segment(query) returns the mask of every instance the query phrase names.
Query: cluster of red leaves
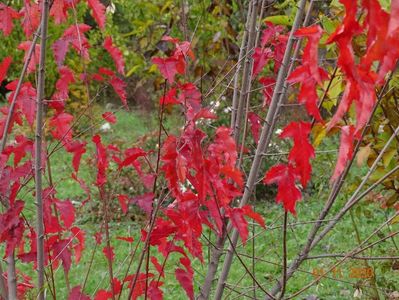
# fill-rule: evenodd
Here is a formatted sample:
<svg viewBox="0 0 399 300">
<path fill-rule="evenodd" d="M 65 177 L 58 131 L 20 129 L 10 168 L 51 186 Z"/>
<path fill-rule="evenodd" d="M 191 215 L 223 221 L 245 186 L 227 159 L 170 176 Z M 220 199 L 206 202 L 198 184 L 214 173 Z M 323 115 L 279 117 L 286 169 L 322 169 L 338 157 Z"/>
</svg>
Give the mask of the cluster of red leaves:
<svg viewBox="0 0 399 300">
<path fill-rule="evenodd" d="M 87 82 L 91 79 L 98 81 L 107 80 L 126 105 L 125 83 L 112 70 L 100 69 L 97 74 L 77 74 L 65 63 L 68 52 L 71 48 L 85 60 L 89 60 L 90 45 L 86 33 L 92 28 L 85 24 L 73 24 L 65 29 L 61 36 L 51 46 L 58 69 L 59 75 L 53 95 L 47 100 L 48 128 L 54 140 L 73 156 L 72 161 L 73 172 L 71 176 L 87 194 L 87 199 L 83 204 L 90 199 L 90 192 L 87 185 L 78 175 L 81 158 L 86 151 L 86 142 L 75 139 L 73 129 L 75 118 L 65 110 L 65 103 L 69 97 L 70 86 L 78 81 Z M 37 234 L 34 228 L 30 226 L 22 216 L 24 202 L 19 199 L 19 193 L 28 180 L 33 177 L 32 168 L 35 155 L 32 139 L 22 135 L 16 135 L 12 144 L 6 147 L 0 157 L 0 190 L 3 206 L 7 208 L 0 216 L 0 243 L 5 243 L 5 257 L 14 252 L 22 262 L 32 262 L 35 269 L 37 253 L 36 245 Z M 57 192 L 54 186 L 50 185 L 43 190 L 44 216 L 44 250 L 45 264 L 55 268 L 61 263 L 66 273 L 70 270 L 73 258 L 78 263 L 85 246 L 85 232 L 75 226 L 75 206 L 70 199 L 61 200 L 57 198 Z M 18 11 L 2 3 L 0 5 L 0 15 L 2 19 L 0 30 L 4 36 L 9 36 L 14 28 L 14 21 L 19 19 L 27 40 L 20 43 L 18 49 L 25 52 L 24 63 L 28 58 L 28 53 L 32 43 L 31 38 L 39 27 L 41 14 L 41 1 L 24 0 L 22 9 Z M 24 120 L 33 128 L 36 112 L 36 89 L 31 82 L 22 82 L 20 91 L 16 97 L 15 106 L 8 131 L 10 134 L 16 124 L 23 125 Z M 81 0 L 54 0 L 51 6 L 50 14 L 55 24 L 67 23 L 71 12 Z M 120 153 L 111 146 L 106 149 L 102 146 L 100 137 L 96 136 L 92 139 L 97 148 L 98 172 L 96 183 L 100 188 L 106 181 L 107 159 L 107 151 Z M 121 52 L 113 43 L 111 37 L 106 37 L 104 47 L 114 61 L 119 74 L 124 75 L 124 60 Z M 87 0 L 88 5 L 100 29 L 105 28 L 105 6 L 98 0 Z M 30 59 L 27 70 L 28 74 L 37 71 L 40 53 L 40 45 L 35 45 L 33 55 Z M 17 287 L 20 298 L 24 298 L 23 294 L 32 287 L 29 278 L 21 274 L 18 279 Z M 12 57 L 7 57 L 0 63 L 0 83 L 5 79 L 12 61 Z M 3 136 L 5 123 L 9 112 L 9 106 L 3 106 L 0 110 L 2 114 L 0 121 L 0 135 Z M 8 98 L 9 104 L 15 96 L 18 80 L 6 84 L 6 89 L 10 91 Z M 141 167 L 138 163 L 135 167 L 147 186 L 150 185 L 151 178 L 143 174 Z M 42 169 L 46 171 L 47 149 L 43 146 L 42 157 Z M 115 116 L 111 113 L 106 113 L 105 118 L 115 123 Z M 122 162 L 126 165 L 135 164 L 134 160 L 125 161 L 129 157 L 123 157 Z M 108 249 L 108 257 L 112 260 L 112 249 Z M 119 281 L 115 279 L 115 291 Z M 76 294 L 77 287 L 71 292 Z M 107 299 L 99 297 L 95 299 Z"/>
<path fill-rule="evenodd" d="M 327 44 L 335 42 L 339 49 L 338 64 L 344 76 L 346 83 L 344 92 L 336 112 L 329 124 L 328 129 L 336 126 L 354 102 L 356 113 L 356 125 L 354 129 L 346 126 L 342 127 L 341 147 L 337 165 L 331 180 L 336 180 L 342 173 L 348 160 L 352 157 L 353 143 L 369 119 L 376 103 L 376 89 L 384 80 L 387 73 L 393 71 L 399 56 L 399 21 L 399 1 L 392 1 L 390 14 L 383 10 L 378 0 L 362 0 L 362 7 L 367 13 L 361 25 L 357 19 L 358 6 L 357 1 L 339 0 L 345 7 L 346 13 L 343 22 L 327 40 Z M 357 65 L 352 45 L 353 38 L 365 31 L 367 35 L 366 52 L 360 57 L 360 61 Z"/>
<path fill-rule="evenodd" d="M 288 35 L 282 34 L 284 27 L 280 25 L 276 26 L 270 22 L 266 22 L 267 27 L 262 31 L 262 35 L 259 47 L 255 48 L 253 56 L 253 64 L 252 77 L 255 78 L 265 67 L 271 59 L 274 63 L 274 73 L 277 74 L 279 68 L 284 54 L 284 50 L 288 39 Z M 273 93 L 275 81 L 275 77 L 260 77 L 259 82 L 264 86 L 263 90 L 264 100 L 263 105 L 264 107 L 270 104 L 271 98 Z"/>
<path fill-rule="evenodd" d="M 327 40 L 327 44 L 335 42 L 339 49 L 338 65 L 345 76 L 346 86 L 336 113 L 330 122 L 327 129 L 334 127 L 342 118 L 354 101 L 356 110 L 356 126 L 343 126 L 337 164 L 331 180 L 335 180 L 342 174 L 347 162 L 353 157 L 353 142 L 369 119 L 376 101 L 375 89 L 383 80 L 388 71 L 392 71 L 399 57 L 399 53 L 393 45 L 399 45 L 399 24 L 397 20 L 399 16 L 399 6 L 395 0 L 392 5 L 391 15 L 382 10 L 378 0 L 368 0 L 362 2 L 363 8 L 368 12 L 363 24 L 359 24 L 357 17 L 358 1 L 339 0 L 345 5 L 346 13 L 343 21 Z M 295 204 L 301 197 L 300 189 L 295 185 L 298 179 L 304 189 L 310 179 L 311 171 L 309 160 L 314 157 L 314 150 L 308 139 L 311 128 L 309 123 L 290 123 L 279 137 L 284 138 L 291 137 L 294 141 L 294 146 L 290 152 L 288 159 L 288 164 L 280 164 L 271 168 L 267 173 L 264 180 L 265 184 L 278 183 L 277 201 L 283 202 L 285 209 L 295 214 Z M 317 85 L 321 86 L 323 81 L 328 79 L 328 74 L 318 66 L 318 45 L 323 32 L 319 25 L 298 29 L 295 35 L 299 37 L 306 37 L 308 41 L 303 51 L 302 64 L 289 75 L 288 82 L 300 83 L 299 102 L 305 104 L 308 114 L 317 121 L 323 122 L 317 104 L 318 100 Z M 367 30 L 367 47 L 365 53 L 360 59 L 360 63 L 356 64 L 355 55 L 352 46 L 352 41 L 355 36 Z M 251 116 L 253 125 L 255 118 Z M 376 69 L 375 62 L 379 63 Z"/>
<path fill-rule="evenodd" d="M 185 290 L 187 295 L 190 299 L 194 299 L 193 280 L 194 273 L 191 267 L 190 255 L 203 262 L 202 245 L 200 239 L 204 224 L 221 235 L 227 220 L 222 215 L 223 210 L 240 235 L 244 243 L 248 236 L 248 225 L 245 216 L 255 220 L 264 226 L 263 219 L 248 206 L 241 208 L 235 208 L 231 206 L 233 199 L 241 195 L 243 184 L 243 173 L 236 167 L 237 157 L 236 145 L 228 127 L 217 127 L 214 139 L 209 142 L 207 134 L 196 126 L 203 119 L 215 119 L 216 117 L 210 110 L 202 106 L 200 92 L 193 83 L 181 83 L 175 78 L 177 74 L 185 74 L 187 58 L 194 58 L 189 43 L 165 36 L 164 40 L 171 42 L 175 48 L 170 57 L 164 58 L 154 58 L 152 62 L 157 65 L 162 75 L 171 85 L 170 89 L 160 99 L 161 110 L 166 106 L 179 106 L 185 113 L 186 123 L 179 136 L 169 135 L 162 145 L 161 168 L 174 201 L 161 209 L 162 214 L 156 219 L 154 229 L 149 233 L 143 230 L 143 239 L 150 233 L 150 246 L 157 246 L 160 253 L 166 258 L 172 252 L 181 253 L 180 264 L 175 271 L 176 278 Z"/>
</svg>

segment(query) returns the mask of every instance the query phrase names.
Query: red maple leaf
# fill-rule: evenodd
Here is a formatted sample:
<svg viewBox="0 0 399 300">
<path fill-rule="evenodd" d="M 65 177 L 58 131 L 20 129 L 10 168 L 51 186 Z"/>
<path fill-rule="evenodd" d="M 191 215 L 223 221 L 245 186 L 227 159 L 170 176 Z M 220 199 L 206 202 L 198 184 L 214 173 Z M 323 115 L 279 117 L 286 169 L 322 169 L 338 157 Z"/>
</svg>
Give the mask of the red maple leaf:
<svg viewBox="0 0 399 300">
<path fill-rule="evenodd" d="M 105 28 L 105 24 L 106 18 L 105 13 L 106 9 L 104 5 L 98 0 L 88 0 L 88 4 L 92 11 L 93 16 L 100 28 L 103 29 Z"/>
<path fill-rule="evenodd" d="M 127 107 L 127 100 L 126 87 L 126 83 L 121 79 L 115 76 L 113 76 L 109 81 L 114 90 L 120 98 L 124 106 Z"/>
<path fill-rule="evenodd" d="M 102 114 L 103 119 L 113 124 L 116 123 L 117 120 L 115 115 L 111 112 L 106 112 Z"/>
<path fill-rule="evenodd" d="M 97 177 L 96 184 L 97 186 L 101 186 L 105 184 L 107 180 L 106 177 L 106 171 L 108 167 L 108 163 L 106 149 L 102 143 L 101 142 L 101 138 L 99 135 L 95 135 L 92 139 L 96 146 L 97 169 Z"/>
<path fill-rule="evenodd" d="M 256 144 L 258 144 L 260 131 L 262 126 L 261 123 L 262 119 L 255 113 L 253 112 L 249 112 L 248 115 L 248 120 L 251 126 L 251 132 L 254 140 Z"/>
<path fill-rule="evenodd" d="M 155 57 L 151 60 L 153 64 L 157 65 L 158 68 L 164 78 L 167 79 L 170 84 L 172 84 L 175 80 L 175 75 L 178 74 L 184 74 L 185 68 L 185 64 L 183 60 L 183 62 L 179 59 L 175 57 L 162 58 L 158 57 Z"/>
<path fill-rule="evenodd" d="M 69 142 L 72 138 L 72 134 L 71 123 L 74 119 L 73 116 L 67 113 L 60 113 L 51 118 L 50 123 L 50 127 L 54 128 L 51 132 L 51 133 L 55 139 L 62 141 Z"/>
<path fill-rule="evenodd" d="M 305 188 L 311 176 L 312 168 L 310 163 L 310 159 L 315 157 L 314 149 L 312 145 L 309 141 L 309 136 L 311 129 L 311 123 L 301 121 L 299 122 L 292 122 L 284 128 L 281 134 L 280 133 L 280 138 L 289 138 L 293 139 L 294 143 L 293 147 L 290 152 L 288 157 L 290 161 L 294 164 L 296 169 L 296 173 L 300 175 L 301 181 L 302 186 Z"/>
<path fill-rule="evenodd" d="M 272 167 L 266 174 L 264 179 L 264 183 L 269 184 L 273 183 L 278 184 L 278 190 L 276 200 L 278 202 L 282 202 L 285 210 L 290 212 L 294 215 L 296 214 L 295 207 L 297 201 L 301 199 L 301 193 L 295 184 L 296 174 L 295 170 L 293 166 L 289 164 L 279 164 Z"/>
<path fill-rule="evenodd" d="M 114 259 L 115 255 L 113 249 L 115 249 L 111 246 L 112 247 L 105 246 L 107 247 L 104 247 L 102 251 L 107 259 L 108 260 L 112 262 Z"/>
<path fill-rule="evenodd" d="M 73 287 L 69 294 L 68 299 L 69 300 L 74 300 L 78 299 L 83 300 L 91 300 L 89 296 L 88 296 L 82 292 L 81 287 L 80 285 Z"/>
<path fill-rule="evenodd" d="M 7 74 L 8 69 L 11 64 L 12 60 L 12 58 L 8 56 L 9 57 L 4 58 L 4 59 L 0 65 L 0 85 L 2 81 L 3 81 Z"/>
<path fill-rule="evenodd" d="M 270 77 L 261 77 L 259 80 L 259 84 L 260 82 L 263 86 L 263 90 L 262 91 L 264 98 L 263 106 L 265 107 L 265 106 L 270 104 L 273 94 L 276 81 L 274 78 Z"/>
<path fill-rule="evenodd" d="M 32 36 L 32 35 L 37 29 L 40 23 L 40 19 L 41 15 L 40 10 L 39 3 L 35 1 L 29 0 L 24 0 L 24 4 L 23 7 L 20 12 L 23 17 L 22 23 L 22 27 L 26 37 L 28 38 Z"/>
<path fill-rule="evenodd" d="M 175 275 L 180 284 L 184 289 L 189 299 L 192 300 L 194 299 L 193 277 L 193 273 L 188 271 L 181 268 L 177 268 L 175 271 Z"/>
<path fill-rule="evenodd" d="M 35 47 L 33 54 L 30 60 L 28 65 L 27 72 L 28 74 L 33 72 L 36 70 L 36 66 L 39 62 L 40 54 L 40 45 L 36 44 Z M 18 49 L 21 50 L 25 51 L 24 60 L 25 63 L 28 58 L 28 53 L 32 43 L 31 41 L 26 41 L 19 44 Z"/>
<path fill-rule="evenodd" d="M 335 169 L 331 179 L 331 181 L 334 181 L 341 175 L 345 168 L 347 162 L 352 158 L 353 154 L 353 149 L 354 135 L 355 128 L 351 125 L 347 126 L 343 126 L 341 129 L 341 136 L 338 157 Z"/>
<path fill-rule="evenodd" d="M 68 8 L 72 7 L 71 3 L 74 3 L 68 0 L 54 0 L 52 3 L 50 11 L 50 16 L 54 17 L 54 22 L 57 24 L 61 24 L 67 20 L 68 16 L 67 12 Z"/>
<path fill-rule="evenodd" d="M 3 31 L 4 36 L 7 36 L 11 34 L 13 27 L 13 19 L 17 19 L 20 18 L 20 14 L 17 11 L 3 3 L 0 3 L 0 20 L 1 18 L 0 26 L 0 30 Z"/>
<path fill-rule="evenodd" d="M 104 47 L 108 52 L 111 56 L 116 66 L 119 73 L 123 75 L 124 74 L 125 62 L 121 50 L 114 45 L 113 44 L 112 37 L 108 36 L 107 36 L 104 41 Z"/>
<path fill-rule="evenodd" d="M 272 56 L 272 51 L 268 48 L 258 48 L 260 47 L 256 48 L 253 54 L 253 63 L 252 78 L 254 78 L 261 72 L 268 61 Z"/>
</svg>

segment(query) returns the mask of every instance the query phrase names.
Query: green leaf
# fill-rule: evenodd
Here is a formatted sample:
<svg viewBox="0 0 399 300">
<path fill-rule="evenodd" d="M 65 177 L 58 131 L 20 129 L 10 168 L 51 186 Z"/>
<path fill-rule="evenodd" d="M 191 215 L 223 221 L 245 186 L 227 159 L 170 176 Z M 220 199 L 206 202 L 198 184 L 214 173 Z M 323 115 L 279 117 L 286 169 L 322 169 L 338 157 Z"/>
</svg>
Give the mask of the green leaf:
<svg viewBox="0 0 399 300">
<path fill-rule="evenodd" d="M 293 21 L 289 16 L 283 15 L 278 15 L 274 16 L 265 17 L 264 22 L 270 22 L 274 24 L 275 25 L 284 25 L 291 26 L 293 22 Z"/>
</svg>

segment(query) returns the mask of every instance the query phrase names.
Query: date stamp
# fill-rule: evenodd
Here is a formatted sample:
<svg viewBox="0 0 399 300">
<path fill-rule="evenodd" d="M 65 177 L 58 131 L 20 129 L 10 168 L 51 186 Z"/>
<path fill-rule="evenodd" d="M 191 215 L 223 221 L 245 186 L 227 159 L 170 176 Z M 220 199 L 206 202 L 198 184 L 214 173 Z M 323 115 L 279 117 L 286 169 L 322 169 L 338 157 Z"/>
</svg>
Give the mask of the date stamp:
<svg viewBox="0 0 399 300">
<path fill-rule="evenodd" d="M 315 279 L 319 277 L 328 277 L 339 278 L 362 279 L 369 279 L 374 277 L 374 272 L 372 268 L 370 267 L 350 267 L 349 269 L 336 267 L 338 268 L 333 268 L 330 272 L 326 272 L 330 269 L 328 268 L 313 268 L 312 273 L 312 274 Z"/>
</svg>

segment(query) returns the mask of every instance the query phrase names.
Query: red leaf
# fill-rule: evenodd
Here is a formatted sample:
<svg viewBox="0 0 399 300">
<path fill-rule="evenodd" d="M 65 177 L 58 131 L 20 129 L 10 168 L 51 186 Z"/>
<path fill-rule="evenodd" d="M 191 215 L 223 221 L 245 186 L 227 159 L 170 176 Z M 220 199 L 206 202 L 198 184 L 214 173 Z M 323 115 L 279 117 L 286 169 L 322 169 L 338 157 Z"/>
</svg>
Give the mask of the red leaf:
<svg viewBox="0 0 399 300">
<path fill-rule="evenodd" d="M 292 138 L 294 141 L 294 145 L 289 154 L 289 159 L 295 166 L 297 174 L 299 174 L 301 178 L 301 185 L 305 188 L 311 176 L 312 168 L 310 163 L 310 159 L 315 157 L 314 149 L 312 145 L 309 141 L 309 137 L 311 129 L 311 123 L 301 122 L 292 122 L 284 128 L 282 133 L 280 135 L 281 138 Z"/>
<path fill-rule="evenodd" d="M 16 19 L 20 18 L 20 14 L 17 11 L 3 3 L 0 3 L 0 21 L 1 19 L 0 26 L 0 30 L 3 31 L 4 36 L 7 36 L 11 34 L 13 27 L 13 19 Z"/>
<path fill-rule="evenodd" d="M 114 122 L 115 124 L 117 120 L 115 115 L 111 112 L 106 112 L 102 114 L 102 117 L 107 121 L 110 123 L 114 124 Z"/>
<path fill-rule="evenodd" d="M 107 155 L 106 150 L 102 143 L 101 142 L 101 138 L 99 135 L 95 135 L 92 139 L 96 146 L 97 169 L 98 172 L 97 175 L 96 186 L 101 186 L 105 184 L 107 180 L 106 177 L 106 170 L 108 167 Z"/>
<path fill-rule="evenodd" d="M 76 173 L 79 171 L 80 161 L 81 161 L 81 157 L 86 151 L 86 142 L 82 142 L 78 141 L 74 140 L 76 141 L 70 142 L 65 144 L 65 147 L 68 153 L 73 153 L 73 156 L 72 165 Z"/>
<path fill-rule="evenodd" d="M 29 38 L 37 29 L 40 23 L 40 16 L 41 18 L 39 3 L 35 1 L 27 0 L 25 0 L 23 8 L 21 9 L 21 13 L 23 16 L 22 27 L 26 37 Z"/>
<path fill-rule="evenodd" d="M 31 82 L 23 83 L 20 91 L 18 95 L 16 100 L 17 104 L 17 108 L 21 109 L 22 113 L 25 115 L 26 119 L 30 126 L 33 126 L 36 110 L 36 90 L 32 86 Z M 9 102 L 13 99 L 16 88 L 12 82 L 5 87 L 13 91 L 8 98 Z"/>
<path fill-rule="evenodd" d="M 244 212 L 242 208 L 232 208 L 228 210 L 228 215 L 230 219 L 231 223 L 237 230 L 240 236 L 243 243 L 244 244 L 246 243 L 248 236 L 249 232 L 248 227 L 248 223 L 244 217 Z"/>
<path fill-rule="evenodd" d="M 73 248 L 75 252 L 75 262 L 78 263 L 79 263 L 81 256 L 83 249 L 84 251 L 85 245 L 85 233 L 80 228 L 76 227 L 73 227 L 69 230 L 71 230 L 72 234 L 71 238 L 74 239 L 76 238 L 78 241 L 79 242 L 75 244 L 74 243 Z"/>
<path fill-rule="evenodd" d="M 55 109 L 59 113 L 63 112 L 64 108 L 64 103 L 68 98 L 68 89 L 70 84 L 75 82 L 74 76 L 72 71 L 67 67 L 66 66 L 62 66 L 59 70 L 60 76 L 56 83 L 56 91 L 53 96 L 51 102 L 50 100 L 49 106 Z"/>
<path fill-rule="evenodd" d="M 164 274 L 163 266 L 159 263 L 157 258 L 155 256 L 151 256 L 151 260 L 152 264 L 153 264 L 160 275 L 162 277 L 166 276 Z"/>
<path fill-rule="evenodd" d="M 254 78 L 261 72 L 268 61 L 272 56 L 272 51 L 268 48 L 255 48 L 255 50 L 253 56 L 253 63 L 252 78 Z"/>
<path fill-rule="evenodd" d="M 83 300 L 90 300 L 90 297 L 85 294 L 81 291 L 81 287 L 80 285 L 75 287 L 70 291 L 68 298 L 68 300 L 74 300 L 78 299 Z"/>
<path fill-rule="evenodd" d="M 262 126 L 261 124 L 261 120 L 262 120 L 257 114 L 253 112 L 249 112 L 248 115 L 248 120 L 251 126 L 251 130 L 253 138 L 256 144 L 258 144 L 259 138 L 259 134 Z"/>
<path fill-rule="evenodd" d="M 112 292 L 107 291 L 102 289 L 103 290 L 99 290 L 96 294 L 94 300 L 105 300 L 112 299 L 113 295 L 112 297 Z"/>
<path fill-rule="evenodd" d="M 66 228 L 70 228 L 75 220 L 75 209 L 73 205 L 70 200 L 61 201 L 57 200 L 56 199 L 55 204 L 60 214 L 60 216 L 63 221 Z"/>
<path fill-rule="evenodd" d="M 54 19 L 55 24 L 60 24 L 66 21 L 68 16 L 67 13 L 68 8 L 71 7 L 70 1 L 68 0 L 54 0 L 52 3 L 50 11 L 50 17 L 51 15 Z"/>
<path fill-rule="evenodd" d="M 111 246 L 112 247 L 105 246 L 107 247 L 104 247 L 102 251 L 107 259 L 112 262 L 114 259 L 115 255 L 113 249 L 115 249 Z"/>
<path fill-rule="evenodd" d="M 27 74 L 35 72 L 36 68 L 36 66 L 39 62 L 40 54 L 40 45 L 36 44 L 35 47 L 34 51 L 28 65 L 27 72 Z M 24 59 L 24 63 L 27 61 L 30 47 L 31 47 L 32 42 L 30 41 L 26 41 L 21 43 L 20 43 L 17 49 L 25 51 Z"/>
<path fill-rule="evenodd" d="M 269 105 L 271 101 L 273 95 L 275 83 L 276 82 L 274 78 L 270 77 L 261 77 L 259 80 L 259 81 L 263 86 L 263 90 L 262 90 L 264 97 L 263 107 L 264 106 Z"/>
<path fill-rule="evenodd" d="M 8 69 L 11 64 L 12 60 L 12 58 L 8 56 L 8 57 L 5 58 L 0 65 L 0 85 L 6 76 Z"/>
<path fill-rule="evenodd" d="M 248 217 L 252 219 L 257 222 L 260 226 L 264 228 L 266 227 L 265 224 L 263 217 L 258 213 L 254 212 L 250 205 L 244 205 L 246 206 L 242 207 L 244 214 Z"/>
<path fill-rule="evenodd" d="M 278 190 L 276 200 L 278 202 L 282 202 L 284 207 L 285 211 L 290 211 L 294 215 L 296 214 L 295 209 L 296 202 L 301 199 L 301 194 L 300 190 L 296 187 L 295 182 L 295 169 L 291 165 L 279 164 L 272 167 L 266 174 L 264 181 L 265 184 L 271 184 L 273 183 L 278 184 Z"/>
<path fill-rule="evenodd" d="M 112 38 L 109 36 L 108 35 L 105 39 L 104 43 L 104 47 L 108 52 L 111 56 L 117 68 L 117 71 L 121 74 L 123 75 L 124 74 L 125 62 L 121 50 L 119 49 L 114 45 L 113 46 Z"/>
<path fill-rule="evenodd" d="M 335 169 L 331 179 L 331 181 L 335 181 L 342 173 L 344 170 L 347 162 L 351 159 L 352 159 L 353 153 L 354 131 L 355 131 L 354 126 L 350 125 L 348 126 L 343 126 L 341 129 L 341 135 L 339 151 L 338 157 Z"/>
<path fill-rule="evenodd" d="M 121 79 L 115 76 L 109 80 L 109 82 L 116 93 L 117 93 L 121 100 L 124 106 L 127 107 L 127 96 L 125 88 L 126 88 L 126 83 Z"/>
<path fill-rule="evenodd" d="M 180 104 L 180 103 L 176 98 L 176 88 L 171 88 L 166 94 L 160 98 L 160 105 L 169 105 Z"/>
<path fill-rule="evenodd" d="M 106 9 L 104 5 L 98 0 L 88 0 L 88 4 L 92 11 L 93 16 L 100 28 L 103 29 L 105 28 L 105 22 L 106 18 L 105 13 Z"/>
<path fill-rule="evenodd" d="M 157 57 L 152 58 L 152 63 L 157 65 L 158 68 L 163 77 L 168 80 L 168 81 L 171 85 L 174 82 L 176 73 L 177 74 L 184 74 L 185 66 L 183 60 L 183 65 L 181 61 L 174 57 L 163 58 Z"/>
<path fill-rule="evenodd" d="M 69 240 L 59 240 L 53 244 L 53 248 L 54 252 L 53 254 L 54 258 L 61 259 L 64 270 L 68 273 L 70 269 L 72 263 L 71 258 L 71 252 L 68 246 L 70 245 Z"/>
<path fill-rule="evenodd" d="M 133 243 L 134 239 L 133 237 L 127 237 L 117 236 L 116 239 L 128 242 L 129 243 Z"/>
<path fill-rule="evenodd" d="M 55 128 L 51 132 L 54 138 L 58 140 L 67 142 L 71 141 L 72 137 L 71 123 L 73 120 L 73 116 L 69 114 L 65 113 L 61 113 L 56 115 L 50 120 L 50 127 Z"/>
<path fill-rule="evenodd" d="M 72 25 L 65 30 L 62 37 L 53 43 L 52 47 L 57 65 L 60 67 L 63 65 L 65 58 L 67 52 L 70 44 L 84 59 L 89 59 L 89 54 L 88 50 L 90 46 L 86 37 L 84 33 L 90 30 L 92 28 L 88 25 L 84 24 L 75 24 L 77 25 Z"/>
<path fill-rule="evenodd" d="M 194 298 L 193 279 L 193 273 L 192 273 L 180 268 L 179 268 L 175 270 L 175 275 L 180 284 L 184 289 L 186 293 L 190 300 L 193 300 Z"/>
<path fill-rule="evenodd" d="M 126 214 L 128 210 L 128 202 L 129 200 L 127 196 L 125 195 L 118 195 L 118 200 L 121 207 L 123 213 Z"/>
</svg>

